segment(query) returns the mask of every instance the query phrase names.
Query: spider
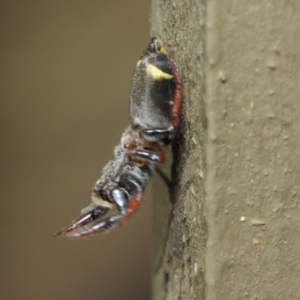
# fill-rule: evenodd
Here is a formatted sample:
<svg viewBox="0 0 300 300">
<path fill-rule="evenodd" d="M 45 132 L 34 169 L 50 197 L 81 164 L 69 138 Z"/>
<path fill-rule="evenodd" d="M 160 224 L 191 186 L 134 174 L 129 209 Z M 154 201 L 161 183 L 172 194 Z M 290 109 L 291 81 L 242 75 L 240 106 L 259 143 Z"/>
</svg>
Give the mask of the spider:
<svg viewBox="0 0 300 300">
<path fill-rule="evenodd" d="M 56 237 L 65 236 L 73 238 L 87 236 L 106 231 L 114 227 L 125 223 L 139 207 L 142 200 L 144 191 L 157 165 L 165 161 L 165 152 L 164 147 L 172 142 L 178 129 L 183 89 L 178 69 L 173 56 L 164 49 L 158 39 L 152 38 L 150 43 L 138 61 L 132 78 L 130 98 L 130 122 L 122 136 L 120 144 L 114 150 L 114 160 L 107 163 L 93 189 L 92 194 L 92 204 L 82 210 L 81 215 L 67 227 L 55 233 Z"/>
</svg>

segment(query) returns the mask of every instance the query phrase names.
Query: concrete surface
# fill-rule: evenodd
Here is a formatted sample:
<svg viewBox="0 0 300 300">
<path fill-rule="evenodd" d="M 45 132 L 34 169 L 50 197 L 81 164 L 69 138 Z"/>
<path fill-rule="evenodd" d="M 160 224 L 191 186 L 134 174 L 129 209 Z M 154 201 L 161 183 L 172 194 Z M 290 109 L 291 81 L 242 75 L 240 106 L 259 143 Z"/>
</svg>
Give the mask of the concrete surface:
<svg viewBox="0 0 300 300">
<path fill-rule="evenodd" d="M 169 49 L 173 49 L 180 64 L 185 87 L 185 95 L 182 117 L 183 121 L 178 144 L 174 146 L 174 158 L 176 203 L 166 214 L 168 228 L 162 250 L 157 252 L 159 264 L 154 273 L 154 299 L 205 299 L 210 300 L 231 299 L 300 299 L 300 222 L 299 201 L 300 95 L 300 4 L 296 1 L 215 1 L 163 1 L 157 0 L 152 2 L 152 31 L 166 42 Z M 154 201 L 162 201 L 157 194 Z"/>
</svg>

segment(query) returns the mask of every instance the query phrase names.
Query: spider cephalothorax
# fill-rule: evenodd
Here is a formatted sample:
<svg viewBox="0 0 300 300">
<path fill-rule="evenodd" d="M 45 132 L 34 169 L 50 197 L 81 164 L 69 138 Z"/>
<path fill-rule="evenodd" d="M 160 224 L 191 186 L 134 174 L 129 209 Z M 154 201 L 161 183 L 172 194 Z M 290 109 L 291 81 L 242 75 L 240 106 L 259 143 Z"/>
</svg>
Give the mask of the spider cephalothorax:
<svg viewBox="0 0 300 300">
<path fill-rule="evenodd" d="M 168 53 L 161 45 L 159 40 L 153 37 L 145 52 L 141 55 L 133 75 L 130 98 L 130 124 L 123 134 L 120 143 L 114 150 L 115 159 L 105 166 L 99 179 L 94 186 L 92 194 L 92 204 L 82 210 L 81 216 L 68 226 L 57 232 L 55 236 L 81 237 L 105 231 L 115 226 L 123 224 L 139 207 L 146 187 L 157 164 L 164 162 L 165 158 L 164 146 L 168 145 L 174 138 L 178 127 L 182 96 L 182 85 L 178 70 L 173 56 Z"/>
</svg>

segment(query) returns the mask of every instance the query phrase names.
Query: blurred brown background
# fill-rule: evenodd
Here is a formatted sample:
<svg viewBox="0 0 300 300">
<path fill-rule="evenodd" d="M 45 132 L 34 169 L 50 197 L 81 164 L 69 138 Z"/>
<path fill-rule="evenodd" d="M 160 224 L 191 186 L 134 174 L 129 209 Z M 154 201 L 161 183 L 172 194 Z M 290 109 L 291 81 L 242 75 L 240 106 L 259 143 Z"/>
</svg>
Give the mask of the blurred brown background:
<svg viewBox="0 0 300 300">
<path fill-rule="evenodd" d="M 137 59 L 149 41 L 148 24 L 149 5 L 147 1 L 57 1 L 0 1 L 0 123 L 1 145 L 0 152 L 1 174 L 1 272 L 0 299 L 150 299 L 151 246 L 151 202 L 146 200 L 140 210 L 127 225 L 108 234 L 82 240 L 54 239 L 53 233 L 67 224 L 79 214 L 81 209 L 89 204 L 91 189 L 105 163 L 113 157 L 113 148 L 119 141 L 122 132 L 128 121 L 128 99 L 131 76 Z"/>
</svg>

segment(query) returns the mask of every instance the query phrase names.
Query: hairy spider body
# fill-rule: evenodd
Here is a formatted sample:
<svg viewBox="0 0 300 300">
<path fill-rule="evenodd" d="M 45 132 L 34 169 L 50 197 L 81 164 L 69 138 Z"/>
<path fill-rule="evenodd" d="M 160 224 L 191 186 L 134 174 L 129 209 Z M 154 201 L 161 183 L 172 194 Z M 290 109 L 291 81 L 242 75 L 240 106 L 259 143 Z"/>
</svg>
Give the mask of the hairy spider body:
<svg viewBox="0 0 300 300">
<path fill-rule="evenodd" d="M 111 161 L 103 168 L 101 176 L 94 186 L 92 194 L 92 204 L 82 210 L 81 216 L 63 229 L 57 232 L 55 236 L 81 237 L 103 232 L 118 225 L 123 225 L 139 207 L 146 187 L 157 164 L 165 161 L 165 152 L 163 147 L 172 142 L 178 127 L 182 96 L 182 85 L 177 67 L 173 57 L 164 49 L 156 38 L 152 39 L 145 52 L 141 55 L 133 75 L 130 98 L 130 124 L 123 134 L 120 143 L 114 150 L 115 159 Z"/>
</svg>

